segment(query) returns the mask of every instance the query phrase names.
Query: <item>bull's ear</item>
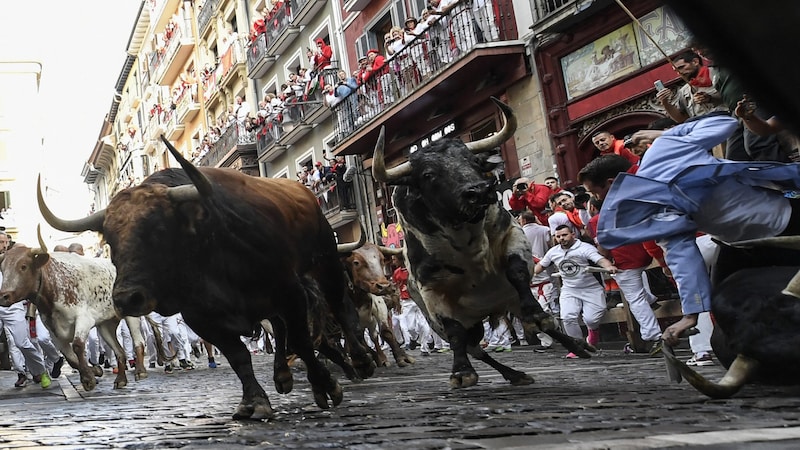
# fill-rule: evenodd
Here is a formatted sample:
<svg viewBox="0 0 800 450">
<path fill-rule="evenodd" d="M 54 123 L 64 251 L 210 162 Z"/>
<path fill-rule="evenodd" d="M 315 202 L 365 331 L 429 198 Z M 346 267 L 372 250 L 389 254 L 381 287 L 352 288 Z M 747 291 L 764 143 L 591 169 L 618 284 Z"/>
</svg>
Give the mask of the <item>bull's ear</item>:
<svg viewBox="0 0 800 450">
<path fill-rule="evenodd" d="M 37 253 L 33 255 L 33 267 L 34 269 L 38 269 L 45 265 L 48 261 L 49 261 L 50 257 L 49 253 Z"/>
</svg>

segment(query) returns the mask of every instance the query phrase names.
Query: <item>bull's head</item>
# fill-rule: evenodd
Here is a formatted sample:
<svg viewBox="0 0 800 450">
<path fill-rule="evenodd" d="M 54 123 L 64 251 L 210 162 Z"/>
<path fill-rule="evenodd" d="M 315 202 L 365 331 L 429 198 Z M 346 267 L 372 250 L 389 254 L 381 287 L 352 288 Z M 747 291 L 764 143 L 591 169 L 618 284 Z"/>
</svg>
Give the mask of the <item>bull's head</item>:
<svg viewBox="0 0 800 450">
<path fill-rule="evenodd" d="M 17 244 L 0 257 L 0 269 L 3 275 L 2 287 L 0 287 L 0 306 L 7 307 L 28 298 L 33 298 L 42 287 L 41 268 L 49 261 L 50 257 L 41 235 L 40 229 L 37 228 L 38 237 L 40 248 L 30 249 L 21 244 Z"/>
<path fill-rule="evenodd" d="M 386 277 L 384 270 L 384 256 L 398 255 L 402 253 L 402 249 L 393 249 L 375 245 L 370 243 L 365 245 L 351 253 L 348 257 L 344 258 L 344 262 L 356 287 L 368 293 L 381 296 L 392 293 L 393 284 Z"/>
<path fill-rule="evenodd" d="M 493 97 L 491 98 L 503 113 L 504 123 L 500 131 L 489 137 L 473 142 L 465 144 L 458 140 L 442 139 L 427 147 L 411 154 L 408 161 L 388 170 L 385 165 L 384 154 L 385 131 L 382 127 L 374 150 L 373 167 L 373 175 L 376 180 L 390 184 L 408 186 L 409 190 L 419 195 L 421 200 L 427 204 L 429 210 L 439 212 L 441 216 L 459 222 L 472 222 L 480 218 L 487 205 L 498 202 L 494 187 L 496 180 L 491 171 L 503 160 L 488 153 L 513 136 L 517 125 L 516 117 L 510 107 Z"/>
</svg>

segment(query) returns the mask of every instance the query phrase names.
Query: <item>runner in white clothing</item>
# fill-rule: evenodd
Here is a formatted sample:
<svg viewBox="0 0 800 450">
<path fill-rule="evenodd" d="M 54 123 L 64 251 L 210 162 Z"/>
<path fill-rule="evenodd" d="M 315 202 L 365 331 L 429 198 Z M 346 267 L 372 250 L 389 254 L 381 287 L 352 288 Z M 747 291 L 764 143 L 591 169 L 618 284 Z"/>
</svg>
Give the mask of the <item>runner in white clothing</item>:
<svg viewBox="0 0 800 450">
<path fill-rule="evenodd" d="M 560 225 L 555 232 L 554 239 L 560 245 L 552 247 L 535 266 L 533 274 L 539 274 L 552 264 L 556 265 L 561 275 L 562 285 L 559 302 L 561 317 L 565 331 L 568 335 L 580 339 L 584 337 L 577 318 L 582 315 L 588 330 L 587 342 L 595 346 L 599 341 L 599 324 L 605 312 L 606 305 L 603 288 L 595 277 L 584 269 L 594 263 L 614 274 L 618 270 L 609 260 L 600 255 L 594 246 L 576 239 L 575 233 L 566 225 Z M 578 357 L 570 352 L 566 357 L 570 359 Z"/>
</svg>

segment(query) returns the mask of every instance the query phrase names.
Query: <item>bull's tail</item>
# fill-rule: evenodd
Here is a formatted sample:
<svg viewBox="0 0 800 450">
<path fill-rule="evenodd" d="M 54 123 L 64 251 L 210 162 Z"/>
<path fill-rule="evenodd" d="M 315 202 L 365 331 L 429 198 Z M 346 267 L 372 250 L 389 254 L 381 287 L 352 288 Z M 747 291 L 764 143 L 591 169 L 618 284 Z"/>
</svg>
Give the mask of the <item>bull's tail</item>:
<svg viewBox="0 0 800 450">
<path fill-rule="evenodd" d="M 160 325 L 155 322 L 152 318 L 148 316 L 144 316 L 151 328 L 153 332 L 155 343 L 157 359 L 160 366 L 166 362 L 173 360 L 177 355 L 176 353 L 169 355 L 167 355 L 164 349 L 163 341 L 163 337 L 161 333 Z"/>
</svg>

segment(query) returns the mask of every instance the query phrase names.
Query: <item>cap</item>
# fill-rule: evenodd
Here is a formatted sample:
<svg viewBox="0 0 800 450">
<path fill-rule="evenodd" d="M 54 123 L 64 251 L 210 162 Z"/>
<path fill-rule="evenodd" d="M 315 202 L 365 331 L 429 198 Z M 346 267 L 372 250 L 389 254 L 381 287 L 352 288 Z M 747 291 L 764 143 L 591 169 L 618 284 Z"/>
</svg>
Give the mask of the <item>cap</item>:
<svg viewBox="0 0 800 450">
<path fill-rule="evenodd" d="M 380 53 L 377 49 L 371 48 L 373 49 L 369 49 L 367 53 L 368 54 L 372 53 L 376 53 L 376 54 Z"/>
<path fill-rule="evenodd" d="M 417 19 L 413 17 L 409 17 L 403 22 L 406 23 L 414 21 L 415 23 L 419 21 Z"/>
<path fill-rule="evenodd" d="M 317 163 L 316 161 L 316 166 L 322 166 L 322 162 L 318 161 Z"/>
</svg>

